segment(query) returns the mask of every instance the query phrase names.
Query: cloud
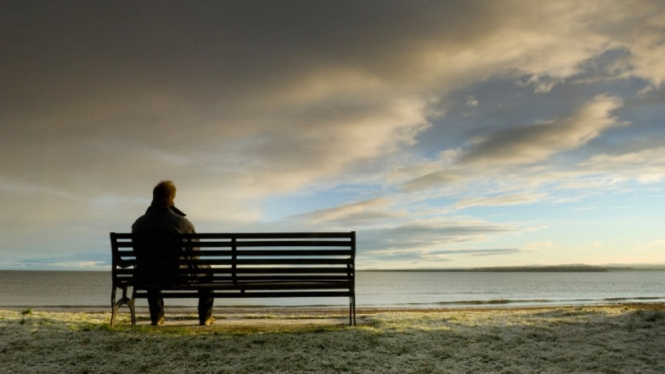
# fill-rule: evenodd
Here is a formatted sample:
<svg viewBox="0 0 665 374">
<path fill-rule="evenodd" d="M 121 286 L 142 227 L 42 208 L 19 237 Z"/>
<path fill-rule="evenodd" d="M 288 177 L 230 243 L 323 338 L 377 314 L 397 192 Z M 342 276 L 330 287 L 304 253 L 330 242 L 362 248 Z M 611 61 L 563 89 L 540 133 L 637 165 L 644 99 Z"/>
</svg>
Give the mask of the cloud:
<svg viewBox="0 0 665 374">
<path fill-rule="evenodd" d="M 347 227 L 355 227 L 365 224 L 370 224 L 378 221 L 383 222 L 387 220 L 403 216 L 404 215 L 384 209 L 389 205 L 389 200 L 382 198 L 378 198 L 339 206 L 332 208 L 314 211 L 303 214 L 292 216 L 291 219 L 310 225 L 326 225 L 335 224 Z"/>
<path fill-rule="evenodd" d="M 479 221 L 456 221 L 426 220 L 405 223 L 401 225 L 387 228 L 364 230 L 358 233 L 359 248 L 363 248 L 363 254 L 368 254 L 372 256 L 395 253 L 414 253 L 435 249 L 448 244 L 482 240 L 488 235 L 500 234 L 512 232 L 515 228 L 505 225 L 495 224 Z"/>
<path fill-rule="evenodd" d="M 529 126 L 511 128 L 499 131 L 474 139 L 474 143 L 470 149 L 460 157 L 460 164 L 481 164 L 485 165 L 518 164 L 528 164 L 543 160 L 554 154 L 578 148 L 598 136 L 607 129 L 621 125 L 617 119 L 611 116 L 611 112 L 622 105 L 620 99 L 603 95 L 598 95 L 571 115 L 565 118 L 545 123 L 534 124 Z"/>
<path fill-rule="evenodd" d="M 573 169 L 551 175 L 549 179 L 543 179 L 538 183 L 556 183 L 557 188 L 563 190 L 568 189 L 585 190 L 626 191 L 635 189 L 636 185 L 647 185 L 659 183 L 665 179 L 665 174 L 663 170 L 665 166 L 665 147 L 655 147 L 632 152 L 609 154 L 602 153 L 594 155 L 576 164 Z"/>
<path fill-rule="evenodd" d="M 453 205 L 458 208 L 464 208 L 476 206 L 501 206 L 512 205 L 529 204 L 542 201 L 548 196 L 544 194 L 504 194 L 504 195 L 488 197 L 466 198 L 461 199 Z"/>
<path fill-rule="evenodd" d="M 519 69 L 529 75 L 564 77 L 575 73 L 579 62 L 597 53 L 610 37 L 602 35 L 604 12 L 593 6 L 570 3 L 543 6 L 520 2 L 459 4 L 428 2 L 408 7 L 398 2 L 382 2 L 378 7 L 369 3 L 362 5 L 303 4 L 297 7 L 269 6 L 261 12 L 242 4 L 190 7 L 164 3 L 157 11 L 130 4 L 131 19 L 118 17 L 120 5 L 85 6 L 75 12 L 65 6 L 55 9 L 7 8 L 16 21 L 35 19 L 33 33 L 2 60 L 5 71 L 18 71 L 29 65 L 31 75 L 14 74 L 6 77 L 12 95 L 0 101 L 5 116 L 3 148 L 14 164 L 3 164 L 17 180 L 35 178 L 19 170 L 36 168 L 77 194 L 92 194 L 107 175 L 128 175 L 135 180 L 152 180 L 156 174 L 183 174 L 205 182 L 205 176 L 182 171 L 195 165 L 203 174 L 222 174 L 227 190 L 248 189 L 246 200 L 282 191 L 296 190 L 316 180 L 338 176 L 352 165 L 390 153 L 413 142 L 427 127 L 427 99 L 435 92 L 444 97 L 452 89 Z M 88 170 L 88 182 L 67 183 L 69 167 Z M 621 30 L 649 10 L 636 8 L 635 13 L 621 13 Z M 68 28 L 53 27 L 63 18 L 68 19 Z M 21 29 L 7 29 L 7 35 L 19 34 Z M 26 161 L 23 152 L 40 156 Z M 137 194 L 139 185 L 126 186 Z M 118 185 L 113 192 L 124 193 Z"/>
<path fill-rule="evenodd" d="M 451 255 L 460 255 L 483 256 L 506 255 L 519 253 L 523 251 L 518 248 L 498 248 L 494 249 L 470 249 L 448 250 L 443 251 L 439 250 L 429 252 L 423 255 L 423 258 L 435 258 L 437 259 L 446 258 Z"/>
<path fill-rule="evenodd" d="M 442 171 L 438 171 L 411 180 L 407 182 L 402 186 L 402 190 L 409 192 L 413 192 L 421 190 L 427 189 L 434 185 L 439 185 L 452 183 L 461 180 L 461 176 L 453 172 Z"/>
<path fill-rule="evenodd" d="M 549 240 L 544 240 L 546 241 L 532 242 L 528 244 L 524 247 L 525 252 L 526 251 L 536 251 L 544 249 L 550 249 L 555 247 L 555 243 L 553 241 Z"/>
<path fill-rule="evenodd" d="M 41 270 L 47 269 L 50 270 L 101 270 L 108 271 L 111 266 L 111 256 L 110 252 L 106 253 L 95 253 L 82 252 L 73 254 L 56 256 L 27 256 L 20 258 L 5 258 L 3 262 L 0 266 L 6 267 L 11 266 L 19 269 L 32 270 L 36 269 Z"/>
<path fill-rule="evenodd" d="M 479 101 L 473 96 L 471 95 L 467 95 L 469 96 L 465 97 L 465 101 L 464 105 L 467 107 L 472 108 L 476 107 L 479 105 Z"/>
<path fill-rule="evenodd" d="M 622 51 L 618 72 L 610 79 L 636 77 L 657 88 L 663 81 L 662 7 L 656 2 L 638 1 L 627 7 L 623 1 L 595 2 L 560 1 L 543 4 L 526 1 L 485 1 L 469 2 L 426 1 L 411 5 L 400 1 L 274 3 L 258 5 L 242 2 L 200 3 L 162 2 L 157 8 L 137 2 L 40 4 L 19 3 L 1 5 L 0 24 L 4 53 L 0 54 L 1 159 L 0 202 L 7 213 L 0 221 L 3 254 L 16 250 L 65 251 L 85 245 L 74 241 L 125 228 L 144 210 L 153 184 L 162 179 L 173 179 L 179 187 L 177 203 L 205 228 L 257 227 L 265 217 L 262 204 L 269 198 L 322 186 L 391 179 L 404 184 L 401 193 L 421 192 L 425 202 L 427 189 L 438 186 L 467 187 L 478 167 L 497 165 L 526 165 L 581 146 L 621 124 L 610 115 L 621 103 L 611 95 L 598 96 L 567 118 L 515 128 L 513 122 L 497 132 L 491 123 L 474 145 L 463 146 L 444 116 L 452 95 L 495 79 L 526 83 L 543 97 L 583 72 L 585 64 L 611 51 Z M 363 225 L 385 221 L 388 227 L 411 213 L 384 202 L 385 206 L 359 203 L 300 216 L 314 224 Z M 490 106 L 492 99 L 466 91 L 464 105 L 475 112 Z M 448 153 L 423 167 L 408 167 L 409 162 L 443 152 Z M 435 127 L 440 130 L 430 149 L 417 148 Z M 599 158 L 584 167 L 601 168 Z M 461 153 L 461 165 L 453 163 Z M 49 237 L 34 234 L 48 231 Z"/>
<path fill-rule="evenodd" d="M 647 15 L 643 19 L 639 27 L 630 26 L 626 19 L 620 21 L 623 27 L 615 29 L 619 32 L 623 31 L 622 35 L 618 33 L 614 35 L 617 39 L 622 41 L 630 52 L 630 56 L 628 60 L 631 68 L 624 70 L 624 75 L 629 76 L 633 76 L 648 80 L 653 85 L 657 87 L 661 87 L 665 81 L 665 68 L 661 62 L 665 56 L 665 11 L 660 3 L 656 2 L 641 2 L 636 4 L 632 12 Z"/>
<path fill-rule="evenodd" d="M 637 180 L 642 183 L 651 183 L 660 181 L 665 179 L 665 147 L 656 147 L 635 152 L 631 152 L 611 155 L 607 154 L 598 154 L 593 156 L 579 165 L 583 169 L 590 173 L 609 175 L 615 175 L 616 178 Z"/>
<path fill-rule="evenodd" d="M 578 149 L 610 129 L 627 125 L 612 116 L 612 112 L 621 106 L 622 102 L 619 98 L 602 95 L 598 95 L 576 109 L 569 115 L 545 122 L 537 122 L 527 126 L 513 127 L 495 131 L 474 138 L 466 148 L 452 149 L 441 153 L 438 162 L 430 162 L 411 166 L 394 173 L 393 179 L 398 181 L 406 176 L 416 174 L 423 171 L 428 172 L 404 182 L 401 188 L 406 192 L 414 192 L 454 185 L 459 186 L 481 177 L 508 180 L 505 176 L 512 171 L 522 176 L 532 173 L 540 178 L 549 178 L 545 172 L 548 168 L 537 163 L 546 161 L 557 154 Z M 554 180 L 562 174 L 556 170 L 550 177 Z M 397 178 L 398 173 L 402 178 Z"/>
</svg>

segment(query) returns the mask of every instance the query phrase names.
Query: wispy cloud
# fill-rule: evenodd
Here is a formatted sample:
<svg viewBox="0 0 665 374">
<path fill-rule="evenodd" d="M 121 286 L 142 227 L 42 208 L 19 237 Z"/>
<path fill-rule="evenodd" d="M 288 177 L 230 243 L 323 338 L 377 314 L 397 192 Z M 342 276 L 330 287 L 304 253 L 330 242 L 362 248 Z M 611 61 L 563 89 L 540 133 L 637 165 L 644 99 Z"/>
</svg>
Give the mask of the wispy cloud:
<svg viewBox="0 0 665 374">
<path fill-rule="evenodd" d="M 425 249 L 432 250 L 450 244 L 481 240 L 490 235 L 510 233 L 516 229 L 510 226 L 478 221 L 455 221 L 427 220 L 406 223 L 398 226 L 379 229 L 364 230 L 359 235 L 359 240 L 364 253 L 375 255 L 392 253 L 419 252 Z"/>
<path fill-rule="evenodd" d="M 461 180 L 462 176 L 453 171 L 439 171 L 430 173 L 411 180 L 405 183 L 402 188 L 405 192 L 412 192 L 427 189 L 433 186 L 438 186 L 455 182 Z"/>
<path fill-rule="evenodd" d="M 543 160 L 556 153 L 575 149 L 587 143 L 608 129 L 622 124 L 611 116 L 611 112 L 621 106 L 621 101 L 617 98 L 599 95 L 568 117 L 559 120 L 522 127 L 516 127 L 491 133 L 475 139 L 471 148 L 461 156 L 460 163 L 467 164 L 499 165 L 508 164 L 527 164 Z"/>
<path fill-rule="evenodd" d="M 548 195 L 542 194 L 507 194 L 503 195 L 489 197 L 467 198 L 460 199 L 454 206 L 458 208 L 463 208 L 477 206 L 498 206 L 515 205 L 535 203 L 546 199 Z"/>
<path fill-rule="evenodd" d="M 450 250 L 442 251 L 440 250 L 429 252 L 423 255 L 424 258 L 438 258 L 442 256 L 446 257 L 452 255 L 460 255 L 483 256 L 506 255 L 519 253 L 523 251 L 518 248 L 498 248 L 494 249 L 468 249 Z"/>
<path fill-rule="evenodd" d="M 332 208 L 319 210 L 290 217 L 292 219 L 310 225 L 333 224 L 338 224 L 343 222 L 344 226 L 351 227 L 379 221 L 383 221 L 404 216 L 404 213 L 389 211 L 386 207 L 390 204 L 388 199 L 380 198 L 343 205 Z"/>
</svg>

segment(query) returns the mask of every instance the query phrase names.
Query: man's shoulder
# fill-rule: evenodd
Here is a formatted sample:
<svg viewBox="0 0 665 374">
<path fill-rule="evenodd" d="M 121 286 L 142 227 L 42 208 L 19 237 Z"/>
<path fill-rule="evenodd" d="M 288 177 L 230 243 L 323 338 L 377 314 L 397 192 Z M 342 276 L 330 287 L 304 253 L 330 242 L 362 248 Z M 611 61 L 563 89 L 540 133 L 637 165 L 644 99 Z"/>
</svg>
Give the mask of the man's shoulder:
<svg viewBox="0 0 665 374">
<path fill-rule="evenodd" d="M 143 223 L 146 219 L 146 215 L 142 215 L 136 219 L 132 225 L 132 231 L 135 231 L 141 227 Z"/>
<path fill-rule="evenodd" d="M 176 215 L 175 219 L 178 223 L 180 228 L 179 232 L 184 233 L 193 233 L 194 231 L 194 225 L 187 218 L 182 216 Z"/>
<path fill-rule="evenodd" d="M 193 227 L 193 224 L 185 217 L 184 213 L 183 213 L 176 208 L 175 207 L 171 207 L 168 211 L 169 213 L 169 217 L 173 220 L 179 223 L 184 226 Z"/>
<path fill-rule="evenodd" d="M 195 233 L 194 225 L 186 218 L 168 209 L 159 209 L 157 210 L 150 210 L 136 220 L 132 226 L 132 232 L 147 231 L 145 230 L 156 231 L 165 231 L 177 233 Z"/>
<path fill-rule="evenodd" d="M 155 220 L 155 217 L 151 217 L 147 214 L 139 217 L 134 222 L 131 227 L 133 233 L 139 233 L 143 231 L 153 231 L 160 226 L 163 226 L 163 224 L 157 220 Z"/>
</svg>

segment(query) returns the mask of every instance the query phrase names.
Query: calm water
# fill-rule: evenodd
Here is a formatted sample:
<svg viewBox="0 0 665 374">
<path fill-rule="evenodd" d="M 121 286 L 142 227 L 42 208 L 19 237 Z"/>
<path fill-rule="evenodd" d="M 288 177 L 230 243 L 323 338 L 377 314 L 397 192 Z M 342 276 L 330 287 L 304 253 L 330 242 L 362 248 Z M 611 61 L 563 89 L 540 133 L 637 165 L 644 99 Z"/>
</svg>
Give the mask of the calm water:
<svg viewBox="0 0 665 374">
<path fill-rule="evenodd" d="M 525 272 L 358 272 L 356 281 L 357 307 L 405 307 L 416 308 L 439 307 L 462 307 L 492 305 L 516 306 L 535 305 L 601 304 L 621 302 L 665 302 L 665 271 L 620 271 L 616 272 L 561 273 Z M 107 308 L 110 304 L 111 274 L 104 272 L 0 271 L 0 307 L 16 307 Z M 297 299 L 229 299 L 217 300 L 216 307 L 231 306 L 327 306 L 348 305 L 345 298 L 301 298 Z M 196 301 L 183 299 L 166 300 L 167 306 L 194 306 Z M 138 306 L 146 307 L 145 300 L 138 300 Z"/>
</svg>

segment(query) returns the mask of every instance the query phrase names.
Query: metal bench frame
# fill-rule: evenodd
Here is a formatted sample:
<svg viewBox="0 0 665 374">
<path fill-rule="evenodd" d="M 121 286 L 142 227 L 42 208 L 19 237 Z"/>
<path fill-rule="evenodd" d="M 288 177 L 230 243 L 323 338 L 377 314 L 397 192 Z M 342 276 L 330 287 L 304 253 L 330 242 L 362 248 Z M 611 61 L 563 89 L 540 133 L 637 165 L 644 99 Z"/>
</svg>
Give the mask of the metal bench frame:
<svg viewBox="0 0 665 374">
<path fill-rule="evenodd" d="M 112 252 L 112 314 L 110 324 L 114 325 L 120 306 L 127 305 L 130 311 L 132 326 L 136 325 L 135 300 L 139 298 L 147 298 L 147 288 L 159 288 L 163 298 L 199 298 L 198 290 L 210 290 L 215 298 L 274 298 L 311 297 L 349 297 L 349 325 L 356 325 L 355 268 L 356 239 L 354 232 L 274 233 L 215 233 L 179 234 L 175 236 L 183 250 L 182 255 L 177 257 L 178 264 L 175 276 L 182 280 L 148 284 L 140 281 L 141 268 L 137 266 L 136 236 L 132 234 L 111 232 L 110 236 Z M 117 289 L 122 290 L 122 296 L 116 300 Z M 199 274 L 201 278 L 192 277 L 192 272 Z"/>
</svg>

